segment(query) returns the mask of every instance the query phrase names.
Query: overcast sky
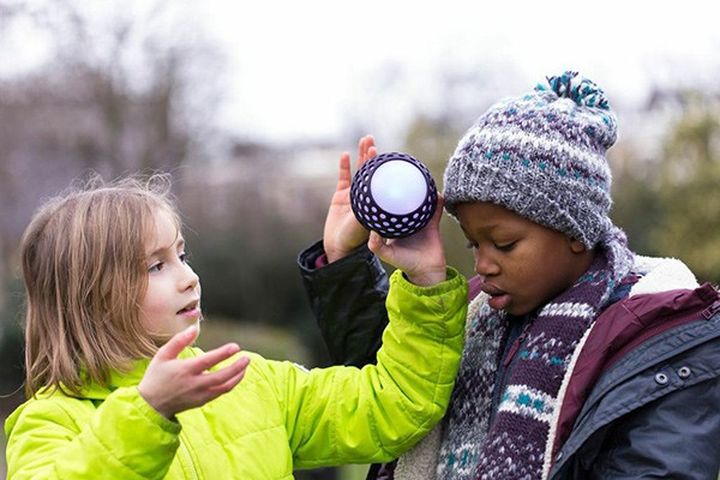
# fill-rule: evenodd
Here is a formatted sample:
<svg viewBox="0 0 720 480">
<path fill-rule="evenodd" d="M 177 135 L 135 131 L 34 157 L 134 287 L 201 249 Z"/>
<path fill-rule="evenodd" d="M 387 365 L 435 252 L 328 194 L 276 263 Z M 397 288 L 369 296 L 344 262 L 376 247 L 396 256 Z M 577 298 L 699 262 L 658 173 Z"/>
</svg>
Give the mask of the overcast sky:
<svg viewBox="0 0 720 480">
<path fill-rule="evenodd" d="M 226 0 L 205 0 L 201 2 L 179 1 L 166 3 L 173 9 L 194 12 L 185 19 L 189 31 L 202 28 L 210 40 L 218 44 L 226 59 L 220 117 L 223 126 L 242 135 L 273 140 L 312 138 L 333 139 L 345 132 L 356 108 L 358 117 L 375 109 L 374 119 L 399 118 L 409 105 L 437 96 L 430 79 L 445 68 L 494 70 L 508 76 L 507 89 L 499 95 L 519 94 L 518 88 L 530 88 L 546 74 L 558 73 L 567 68 L 579 70 L 602 86 L 611 98 L 621 102 L 638 101 L 653 83 L 682 83 L 702 85 L 720 84 L 720 30 L 717 26 L 720 4 L 716 1 L 685 0 L 681 2 L 614 0 L 600 2 L 564 1 L 545 2 L 444 0 L 440 2 L 365 0 L 361 2 L 268 0 L 249 2 Z M 10 52 L 5 48 L 0 64 L 0 72 L 42 57 L 41 35 L 28 36 L 28 32 L 16 36 Z M 403 85 L 394 85 L 392 102 L 378 93 L 377 77 L 395 71 L 403 71 Z M 92 7 L 102 10 L 110 1 L 96 0 Z M 391 128 L 370 123 L 369 128 Z M 372 104 L 382 97 L 384 105 Z"/>
<path fill-rule="evenodd" d="M 545 75 L 571 68 L 581 71 L 604 87 L 612 98 L 621 95 L 628 101 L 641 97 L 652 82 L 676 81 L 720 84 L 720 3 L 713 1 L 566 1 L 544 2 L 445 0 L 441 2 L 366 0 L 361 2 L 323 1 L 291 2 L 286 1 L 240 2 L 205 0 L 201 17 L 212 32 L 226 45 L 239 86 L 230 92 L 233 105 L 253 115 L 237 119 L 230 110 L 224 113 L 248 129 L 263 135 L 291 136 L 310 133 L 339 133 L 349 105 L 356 105 L 364 87 L 383 65 L 396 65 L 410 72 L 417 81 L 407 85 L 405 91 L 421 98 L 424 79 L 445 65 L 462 65 L 470 69 L 490 66 L 526 81 L 528 89 Z M 523 83 L 516 77 L 508 81 L 509 87 Z M 509 91 L 501 95 L 517 94 L 521 92 Z M 387 104 L 376 108 L 393 109 Z"/>
</svg>

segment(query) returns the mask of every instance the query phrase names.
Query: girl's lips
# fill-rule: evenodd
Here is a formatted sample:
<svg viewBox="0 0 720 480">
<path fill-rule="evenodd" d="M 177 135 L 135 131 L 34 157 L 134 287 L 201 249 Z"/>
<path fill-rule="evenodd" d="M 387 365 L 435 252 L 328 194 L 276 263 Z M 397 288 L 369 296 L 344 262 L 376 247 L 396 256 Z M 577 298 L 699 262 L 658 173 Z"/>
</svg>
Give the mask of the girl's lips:
<svg viewBox="0 0 720 480">
<path fill-rule="evenodd" d="M 196 318 L 201 316 L 201 310 L 199 306 L 195 307 L 181 310 L 182 311 L 177 312 L 177 315 L 188 318 Z"/>
</svg>

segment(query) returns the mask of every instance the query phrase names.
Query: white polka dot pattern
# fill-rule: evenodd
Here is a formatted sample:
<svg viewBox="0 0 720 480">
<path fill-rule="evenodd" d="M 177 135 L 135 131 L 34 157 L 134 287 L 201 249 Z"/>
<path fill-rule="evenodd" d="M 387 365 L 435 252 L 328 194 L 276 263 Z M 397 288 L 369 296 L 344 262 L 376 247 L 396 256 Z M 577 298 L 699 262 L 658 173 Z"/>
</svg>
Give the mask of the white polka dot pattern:
<svg viewBox="0 0 720 480">
<path fill-rule="evenodd" d="M 352 181 L 350 196 L 352 209 L 359 222 L 368 229 L 378 232 L 383 238 L 398 238 L 408 236 L 420 230 L 427 224 L 434 213 L 437 205 L 437 189 L 434 181 L 429 171 L 423 164 L 413 157 L 407 154 L 399 152 L 387 152 L 374 157 L 366 162 L 355 174 Z M 373 176 L 381 165 L 395 161 L 408 162 L 421 172 L 421 176 L 410 175 L 396 180 L 398 186 L 403 186 L 403 182 L 407 182 L 412 178 L 419 178 L 425 181 L 425 192 L 424 199 L 417 208 L 406 213 L 395 213 L 382 208 L 373 194 L 372 183 Z M 384 181 L 384 186 L 389 183 Z"/>
</svg>

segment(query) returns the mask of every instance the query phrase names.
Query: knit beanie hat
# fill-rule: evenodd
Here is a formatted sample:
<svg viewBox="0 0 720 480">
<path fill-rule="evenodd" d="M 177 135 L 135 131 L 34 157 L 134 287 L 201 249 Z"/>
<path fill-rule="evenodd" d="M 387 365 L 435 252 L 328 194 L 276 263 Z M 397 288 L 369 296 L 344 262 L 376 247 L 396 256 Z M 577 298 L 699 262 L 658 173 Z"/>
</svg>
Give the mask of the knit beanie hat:
<svg viewBox="0 0 720 480">
<path fill-rule="evenodd" d="M 540 84 L 532 91 L 520 97 L 502 100 L 489 108 L 464 135 L 449 162 L 444 173 L 444 187 L 445 209 L 455 217 L 457 203 L 479 201 L 490 202 L 507 208 L 530 220 L 566 234 L 592 249 L 613 226 L 609 218 L 611 175 L 605 155 L 606 150 L 613 145 L 617 137 L 617 120 L 599 87 L 576 72 L 568 71 L 559 76 L 547 77 L 547 84 Z"/>
</svg>

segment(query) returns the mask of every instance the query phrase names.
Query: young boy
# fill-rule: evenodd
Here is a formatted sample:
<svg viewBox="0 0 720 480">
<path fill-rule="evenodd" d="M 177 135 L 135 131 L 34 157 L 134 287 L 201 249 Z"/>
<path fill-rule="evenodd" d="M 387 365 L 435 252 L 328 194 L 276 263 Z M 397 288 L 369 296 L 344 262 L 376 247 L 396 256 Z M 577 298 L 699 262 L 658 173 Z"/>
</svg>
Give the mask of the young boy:
<svg viewBox="0 0 720 480">
<path fill-rule="evenodd" d="M 441 424 L 419 445 L 396 463 L 371 469 L 369 478 L 422 479 L 716 478 L 720 461 L 720 415 L 716 412 L 720 399 L 720 304 L 717 291 L 710 285 L 699 287 L 692 273 L 678 260 L 637 257 L 627 247 L 625 235 L 609 218 L 611 174 L 604 154 L 617 138 L 617 121 L 602 92 L 593 82 L 567 71 L 524 95 L 494 104 L 464 135 L 445 169 L 444 181 L 445 209 L 458 220 L 473 252 L 476 278 L 471 281 L 467 344 L 450 406 Z M 324 239 L 298 257 L 314 309 L 334 359 L 358 364 L 370 361 L 386 316 L 382 303 L 387 285 L 380 263 L 361 244 L 365 234 L 346 205 L 347 191 L 339 184 L 327 217 Z M 359 165 L 375 154 L 372 137 L 361 139 Z"/>
</svg>

